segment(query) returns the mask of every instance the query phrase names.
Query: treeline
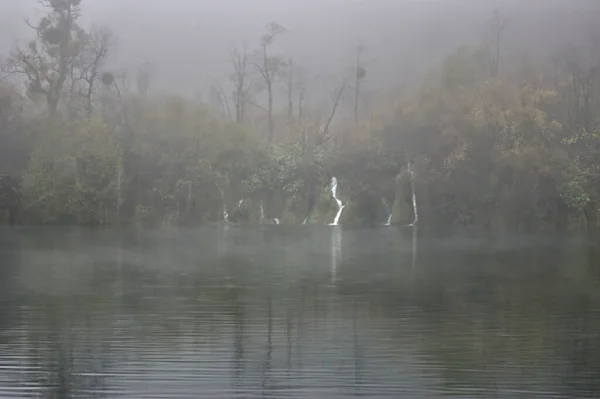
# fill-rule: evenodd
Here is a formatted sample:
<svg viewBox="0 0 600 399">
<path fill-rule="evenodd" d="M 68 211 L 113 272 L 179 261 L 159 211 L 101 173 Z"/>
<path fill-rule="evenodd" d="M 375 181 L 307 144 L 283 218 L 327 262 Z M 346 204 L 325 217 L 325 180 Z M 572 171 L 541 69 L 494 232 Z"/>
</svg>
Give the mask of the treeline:
<svg viewBox="0 0 600 399">
<path fill-rule="evenodd" d="M 150 71 L 143 67 L 132 80 L 106 68 L 114 40 L 108 29 L 85 29 L 79 25 L 80 0 L 44 0 L 49 14 L 33 26 L 35 39 L 3 58 L 2 69 L 5 79 L 0 87 L 0 221 L 8 223 L 109 225 L 139 223 L 146 226 L 187 225 L 224 221 L 246 223 L 331 223 L 338 209 L 329 187 L 332 176 L 338 177 L 338 196 L 346 205 L 339 223 L 382 224 L 412 224 L 418 207 L 418 224 L 433 228 L 471 226 L 493 229 L 583 228 L 597 226 L 600 203 L 600 39 L 592 36 L 588 42 L 562 48 L 550 62 L 503 69 L 501 37 L 505 27 L 497 13 L 490 23 L 493 40 L 483 40 L 481 45 L 461 48 L 413 92 L 396 94 L 369 113 L 359 112 L 361 84 L 367 73 L 359 53 L 351 74 L 329 88 L 328 102 L 309 101 L 307 74 L 289 58 L 275 53 L 272 46 L 286 28 L 271 23 L 255 48 L 245 46 L 231 51 L 232 79 L 213 86 L 211 104 L 166 94 L 150 95 Z M 348 117 L 340 118 L 341 107 L 351 110 Z"/>
</svg>

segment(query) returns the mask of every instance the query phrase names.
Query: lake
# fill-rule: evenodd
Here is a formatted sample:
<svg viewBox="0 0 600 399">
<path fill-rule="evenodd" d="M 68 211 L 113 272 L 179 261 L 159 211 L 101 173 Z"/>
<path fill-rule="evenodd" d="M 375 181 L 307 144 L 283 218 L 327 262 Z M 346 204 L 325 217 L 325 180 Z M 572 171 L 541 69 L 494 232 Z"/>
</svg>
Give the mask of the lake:
<svg viewBox="0 0 600 399">
<path fill-rule="evenodd" d="M 368 398 L 571 398 L 600 397 L 600 250 L 597 239 L 579 235 L 496 236 L 465 233 L 443 238 L 428 237 L 407 227 L 345 228 L 338 226 L 215 226 L 189 230 L 14 229 L 0 231 L 0 398 L 345 398 L 357 396 Z"/>
</svg>

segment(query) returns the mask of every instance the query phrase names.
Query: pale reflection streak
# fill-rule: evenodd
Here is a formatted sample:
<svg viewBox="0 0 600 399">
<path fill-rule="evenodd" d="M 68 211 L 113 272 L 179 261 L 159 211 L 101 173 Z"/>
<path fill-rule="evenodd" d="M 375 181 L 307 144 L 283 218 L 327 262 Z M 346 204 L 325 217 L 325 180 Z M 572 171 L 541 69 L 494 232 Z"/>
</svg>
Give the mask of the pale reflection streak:
<svg viewBox="0 0 600 399">
<path fill-rule="evenodd" d="M 341 259 L 342 243 L 342 234 L 341 227 L 336 225 L 337 226 L 332 226 L 331 235 L 331 267 L 330 271 L 331 285 L 335 285 L 337 281 L 337 271 L 338 265 Z"/>
</svg>

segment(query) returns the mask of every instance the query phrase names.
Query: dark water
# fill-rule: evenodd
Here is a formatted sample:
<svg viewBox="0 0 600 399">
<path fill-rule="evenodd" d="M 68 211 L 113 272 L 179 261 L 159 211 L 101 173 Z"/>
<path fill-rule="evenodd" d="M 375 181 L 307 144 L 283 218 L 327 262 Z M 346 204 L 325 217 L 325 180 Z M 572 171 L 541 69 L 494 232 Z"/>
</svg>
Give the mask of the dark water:
<svg viewBox="0 0 600 399">
<path fill-rule="evenodd" d="M 506 398 L 600 397 L 600 250 L 583 237 L 458 237 L 442 240 L 414 237 L 410 229 L 385 228 L 356 230 L 324 226 L 268 226 L 223 229 L 219 227 L 190 231 L 139 232 L 79 230 L 17 230 L 0 232 L 0 398 L 342 398 L 352 397 L 395 398 L 475 397 Z"/>
</svg>

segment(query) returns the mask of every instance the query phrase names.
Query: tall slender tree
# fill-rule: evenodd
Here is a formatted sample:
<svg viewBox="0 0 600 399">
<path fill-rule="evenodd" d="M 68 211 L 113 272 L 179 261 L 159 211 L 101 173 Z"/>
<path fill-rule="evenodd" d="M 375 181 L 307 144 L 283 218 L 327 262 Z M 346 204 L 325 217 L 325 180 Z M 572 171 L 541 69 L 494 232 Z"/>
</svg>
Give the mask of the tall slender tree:
<svg viewBox="0 0 600 399">
<path fill-rule="evenodd" d="M 273 22 L 267 26 L 266 31 L 261 38 L 260 48 L 258 54 L 258 60 L 253 64 L 264 82 L 267 93 L 267 106 L 266 110 L 268 119 L 268 141 L 271 143 L 274 137 L 274 122 L 273 117 L 274 95 L 274 86 L 276 77 L 285 63 L 280 56 L 270 54 L 270 48 L 276 38 L 287 30 L 277 23 Z"/>
</svg>

